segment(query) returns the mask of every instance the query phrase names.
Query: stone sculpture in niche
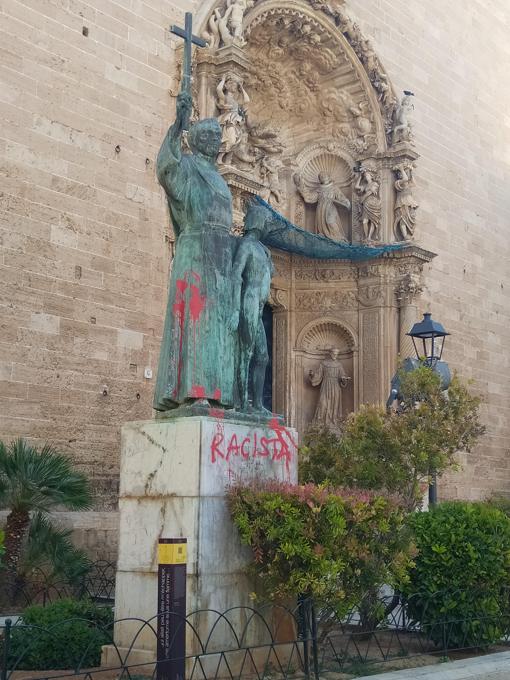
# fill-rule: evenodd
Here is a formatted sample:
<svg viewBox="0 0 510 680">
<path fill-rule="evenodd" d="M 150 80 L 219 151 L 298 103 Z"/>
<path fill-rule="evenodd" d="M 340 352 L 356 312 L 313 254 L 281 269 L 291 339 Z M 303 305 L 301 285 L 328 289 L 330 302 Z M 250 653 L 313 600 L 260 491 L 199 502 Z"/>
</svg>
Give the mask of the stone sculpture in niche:
<svg viewBox="0 0 510 680">
<path fill-rule="evenodd" d="M 363 238 L 365 242 L 380 241 L 381 209 L 380 186 L 375 173 L 371 168 L 360 165 L 355 171 L 359 173 L 355 186 L 355 190 L 358 195 L 360 206 L 360 215 L 363 231 Z"/>
<path fill-rule="evenodd" d="M 251 100 L 244 88 L 242 79 L 232 73 L 227 73 L 222 78 L 217 87 L 217 95 L 216 104 L 220 113 L 218 120 L 222 129 L 222 141 L 218 158 L 218 164 L 231 165 L 234 152 L 241 142 L 246 125 L 246 107 Z"/>
<path fill-rule="evenodd" d="M 397 240 L 407 241 L 413 239 L 416 222 L 416 210 L 418 207 L 413 195 L 413 189 L 415 185 L 413 174 L 415 164 L 408 161 L 397 165 L 393 167 L 393 171 L 396 175 L 395 188 L 397 193 L 396 197 L 395 210 L 394 229 Z"/>
<path fill-rule="evenodd" d="M 262 319 L 263 309 L 270 296 L 271 281 L 274 271 L 270 251 L 260 241 L 268 214 L 263 207 L 252 204 L 248 207 L 245 219 L 244 236 L 240 241 L 235 255 L 232 274 L 233 284 L 233 310 L 229 325 L 231 330 L 239 333 L 239 349 L 236 370 L 236 377 L 241 411 L 250 412 L 249 396 L 251 391 L 254 412 L 271 415 L 263 406 L 263 392 L 266 369 L 269 360 L 266 333 Z M 249 370 L 252 363 L 252 390 L 249 389 Z"/>
<path fill-rule="evenodd" d="M 347 376 L 339 359 L 340 351 L 334 347 L 329 350 L 329 358 L 322 361 L 317 369 L 309 371 L 309 377 L 311 384 L 315 387 L 320 386 L 320 393 L 318 403 L 313 420 L 313 424 L 325 426 L 331 429 L 337 428 L 342 418 L 343 413 L 342 408 L 342 394 L 341 390 L 347 386 L 351 378 Z"/>
<path fill-rule="evenodd" d="M 312 204 L 317 204 L 315 226 L 316 233 L 321 234 L 333 240 L 346 242 L 348 231 L 343 227 L 337 208 L 337 204 L 349 210 L 351 206 L 349 199 L 345 196 L 339 187 L 334 184 L 330 176 L 320 171 L 316 181 L 307 182 L 303 176 L 297 172 L 294 176 L 294 182 L 305 203 Z"/>
<path fill-rule="evenodd" d="M 284 167 L 282 162 L 279 158 L 271 156 L 263 156 L 260 165 L 262 179 L 265 185 L 265 190 L 262 195 L 265 200 L 272 205 L 274 205 L 275 201 L 278 206 L 283 202 L 283 193 L 281 189 L 279 177 L 279 171 Z"/>
</svg>

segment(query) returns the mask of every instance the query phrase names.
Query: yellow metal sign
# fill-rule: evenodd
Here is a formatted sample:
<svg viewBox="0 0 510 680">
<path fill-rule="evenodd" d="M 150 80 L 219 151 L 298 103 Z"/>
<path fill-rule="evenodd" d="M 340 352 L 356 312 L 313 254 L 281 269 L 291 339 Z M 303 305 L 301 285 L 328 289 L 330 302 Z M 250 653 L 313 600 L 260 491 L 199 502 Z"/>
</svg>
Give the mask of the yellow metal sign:
<svg viewBox="0 0 510 680">
<path fill-rule="evenodd" d="M 187 547 L 186 543 L 175 543 L 173 544 L 159 544 L 158 549 L 158 560 L 159 564 L 185 564 L 187 561 Z"/>
</svg>

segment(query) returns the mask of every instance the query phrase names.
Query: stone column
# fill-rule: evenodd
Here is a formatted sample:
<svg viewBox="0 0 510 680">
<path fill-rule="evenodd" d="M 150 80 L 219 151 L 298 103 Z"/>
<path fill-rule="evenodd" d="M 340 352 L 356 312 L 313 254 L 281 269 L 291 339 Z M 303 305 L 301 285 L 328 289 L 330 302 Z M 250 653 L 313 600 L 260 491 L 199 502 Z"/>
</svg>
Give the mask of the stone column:
<svg viewBox="0 0 510 680">
<path fill-rule="evenodd" d="M 418 315 L 417 298 L 422 291 L 422 287 L 418 279 L 409 274 L 399 281 L 396 290 L 396 295 L 399 306 L 400 313 L 399 328 L 399 345 L 398 350 L 401 358 L 412 357 L 416 354 L 412 340 L 407 334 L 411 329 L 414 323 L 418 320 Z"/>
</svg>

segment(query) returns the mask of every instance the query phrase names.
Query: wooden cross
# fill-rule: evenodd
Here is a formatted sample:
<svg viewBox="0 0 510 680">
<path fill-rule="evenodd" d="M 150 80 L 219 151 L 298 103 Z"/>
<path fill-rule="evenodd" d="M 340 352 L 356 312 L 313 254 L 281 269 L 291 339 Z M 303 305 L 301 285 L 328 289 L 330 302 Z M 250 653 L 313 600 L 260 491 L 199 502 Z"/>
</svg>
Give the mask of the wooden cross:
<svg viewBox="0 0 510 680">
<path fill-rule="evenodd" d="M 191 94 L 192 54 L 192 45 L 194 44 L 200 47 L 207 47 L 206 41 L 198 37 L 193 35 L 192 24 L 193 20 L 190 12 L 185 13 L 185 28 L 183 29 L 175 25 L 170 26 L 170 31 L 184 40 L 184 50 L 183 71 L 181 88 L 181 92 L 186 92 Z"/>
</svg>

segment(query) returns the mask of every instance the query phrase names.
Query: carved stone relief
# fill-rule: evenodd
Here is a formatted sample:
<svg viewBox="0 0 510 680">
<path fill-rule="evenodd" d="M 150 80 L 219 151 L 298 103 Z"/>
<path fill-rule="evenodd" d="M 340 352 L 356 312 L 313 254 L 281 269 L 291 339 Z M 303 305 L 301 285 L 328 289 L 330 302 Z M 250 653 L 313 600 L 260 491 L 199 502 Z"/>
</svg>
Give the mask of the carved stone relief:
<svg viewBox="0 0 510 680">
<path fill-rule="evenodd" d="M 405 241 L 412 240 L 414 236 L 416 221 L 416 212 L 418 205 L 413 196 L 413 190 L 415 183 L 413 173 L 416 164 L 408 160 L 393 167 L 396 179 L 394 184 L 396 192 L 394 227 L 395 236 L 397 241 Z"/>
<path fill-rule="evenodd" d="M 358 300 L 356 292 L 352 291 L 342 291 L 335 290 L 331 291 L 310 291 L 296 292 L 295 299 L 296 308 L 305 311 L 316 311 L 314 310 L 326 311 L 346 309 L 355 309 L 358 305 Z"/>
<path fill-rule="evenodd" d="M 365 38 L 343 4 L 333 0 L 217 0 L 203 27 L 210 48 L 199 51 L 193 87 L 202 117 L 217 116 L 223 128 L 223 144 L 219 166 L 234 196 L 235 234 L 242 234 L 243 205 L 249 195 L 259 194 L 297 225 L 339 240 L 377 242 L 384 238 L 410 242 L 415 233 L 417 204 L 414 200 L 414 152 L 409 112 L 414 97 L 407 93 L 400 102 L 371 42 Z M 347 413 L 363 401 L 379 401 L 388 391 L 383 378 L 395 368 L 380 365 L 401 344 L 403 327 L 397 321 L 410 319 L 411 307 L 406 305 L 405 277 L 419 275 L 423 266 L 419 253 L 408 258 L 397 254 L 368 263 L 313 261 L 274 250 L 273 257 L 276 270 L 269 303 L 273 310 L 273 408 L 286 416 L 290 424 L 302 429 L 315 418 L 321 387 L 312 385 L 309 372 L 323 370 L 332 348 L 340 350 L 338 359 L 351 382 L 341 389 L 343 413 Z"/>
<path fill-rule="evenodd" d="M 365 164 L 360 164 L 356 170 L 358 177 L 355 186 L 355 190 L 358 198 L 359 208 L 358 212 L 359 218 L 362 228 L 363 241 L 368 243 L 381 241 L 381 218 L 382 212 L 380 190 L 381 183 L 379 174 L 373 165 Z"/>
</svg>

